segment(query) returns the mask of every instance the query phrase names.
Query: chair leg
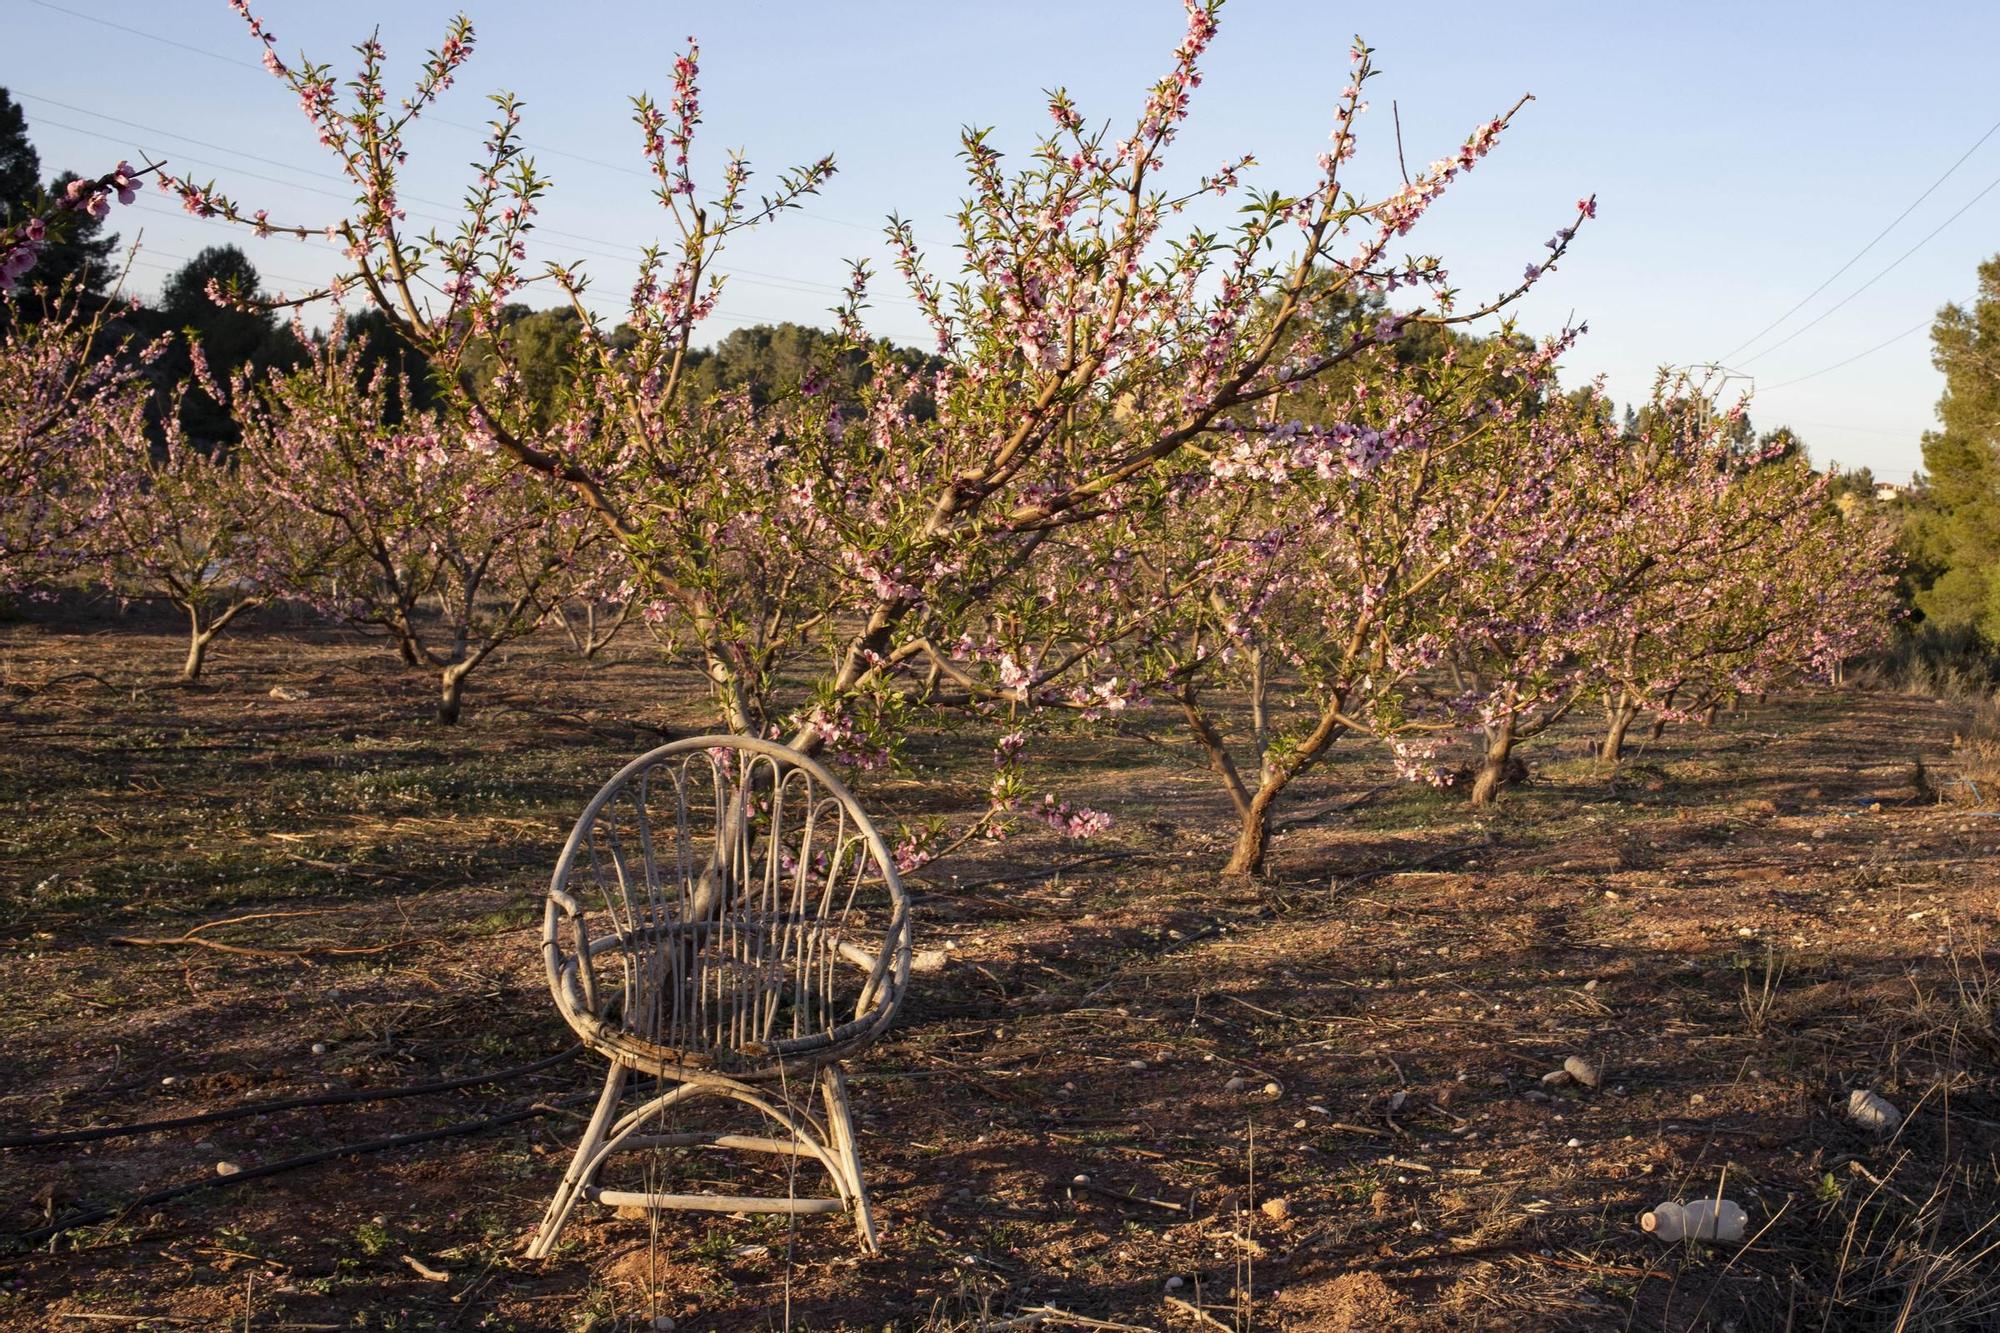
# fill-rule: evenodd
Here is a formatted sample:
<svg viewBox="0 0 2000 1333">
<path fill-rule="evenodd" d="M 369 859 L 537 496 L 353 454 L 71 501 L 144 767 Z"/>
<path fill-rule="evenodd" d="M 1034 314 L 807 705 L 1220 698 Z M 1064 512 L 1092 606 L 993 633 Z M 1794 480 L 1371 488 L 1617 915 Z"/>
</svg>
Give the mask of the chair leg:
<svg viewBox="0 0 2000 1333">
<path fill-rule="evenodd" d="M 628 1146 L 660 1142 L 641 1135 L 648 1122 L 673 1103 L 701 1093 L 732 1099 L 755 1108 L 783 1127 L 793 1144 L 730 1135 L 733 1145 L 760 1151 L 804 1152 L 820 1161 L 832 1177 L 841 1201 L 853 1210 L 862 1245 L 869 1254 L 879 1250 L 847 1101 L 844 1076 L 837 1063 L 824 1066 L 818 1078 L 819 1090 L 827 1111 L 823 1137 L 805 1107 L 784 1098 L 770 1100 L 748 1087 L 723 1078 L 682 1085 L 620 1117 L 617 1113 L 631 1071 L 615 1063 L 609 1070 L 599 1102 L 536 1236 L 527 1249 L 528 1258 L 546 1258 L 578 1202 L 587 1196 L 604 1202 L 652 1207 L 711 1208 L 726 1202 L 729 1211 L 815 1211 L 812 1200 L 733 1199 L 596 1190 L 594 1181 L 603 1162 Z"/>
<path fill-rule="evenodd" d="M 566 1173 L 527 1252 L 527 1257 L 539 1259 L 549 1254 L 592 1174 L 592 1162 L 605 1138 L 623 1094 L 628 1072 L 624 1066 L 614 1063 L 610 1067 L 597 1107 Z"/>
<path fill-rule="evenodd" d="M 878 1253 L 879 1249 L 847 1101 L 844 1076 L 837 1062 L 824 1066 L 821 1075 L 822 1091 L 827 1113 L 829 1155 L 838 1163 L 846 1179 L 840 1182 L 851 1198 L 862 1243 L 868 1253 Z"/>
</svg>

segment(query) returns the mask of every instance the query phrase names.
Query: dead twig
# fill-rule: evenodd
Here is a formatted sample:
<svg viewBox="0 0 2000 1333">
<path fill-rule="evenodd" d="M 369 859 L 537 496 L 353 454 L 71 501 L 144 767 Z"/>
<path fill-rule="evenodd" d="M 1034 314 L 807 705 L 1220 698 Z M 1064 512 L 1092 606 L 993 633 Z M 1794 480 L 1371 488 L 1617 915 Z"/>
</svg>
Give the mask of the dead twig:
<svg viewBox="0 0 2000 1333">
<path fill-rule="evenodd" d="M 1031 870 L 956 882 L 953 887 L 963 889 L 1040 880 L 1053 880 L 1069 872 L 1089 866 L 1128 860 L 1138 855 L 1137 851 L 1119 850 L 1099 853 L 1075 859 L 1054 867 L 1039 867 Z M 913 883 L 930 883 L 928 878 L 920 873 L 905 877 L 907 881 Z"/>
<path fill-rule="evenodd" d="M 1332 1130 L 1374 1138 L 1380 1138 L 1387 1137 L 1381 1130 L 1354 1124 L 1349 1122 L 1335 1120 L 1327 1122 L 1325 1127 Z"/>
<path fill-rule="evenodd" d="M 551 1107 L 539 1103 L 491 1116 L 430 1129 L 337 1146 L 248 1168 L 230 1176 L 206 1175 L 181 1184 L 158 1189 L 117 1204 L 87 1209 L 40 1228 L 14 1235 L 11 1239 L 24 1246 L 36 1246 L 64 1233 L 213 1188 L 237 1188 L 258 1179 L 335 1160 L 480 1133 L 547 1115 Z M 588 1093 L 567 1100 L 587 1100 Z"/>
<path fill-rule="evenodd" d="M 421 942 L 413 939 L 397 940 L 374 946 L 359 947 L 331 946 L 311 946 L 283 949 L 243 946 L 205 939 L 191 934 L 175 938 L 129 937 L 111 937 L 109 942 L 118 945 L 140 947 L 198 946 L 234 955 L 270 959 L 285 959 L 309 962 L 313 957 L 374 955 Z"/>
<path fill-rule="evenodd" d="M 1105 1331 L 1109 1333 L 1160 1333 L 1149 1326 L 1097 1319 L 1062 1310 L 1056 1307 L 1043 1305 L 1023 1309 L 1022 1316 L 1032 1316 L 1039 1320 L 1059 1320 L 1081 1328 Z"/>
<path fill-rule="evenodd" d="M 1316 810 L 1297 815 L 1275 825 L 1271 832 L 1286 832 L 1310 825 L 1320 820 L 1334 815 L 1348 813 L 1361 807 L 1385 792 L 1408 785 L 1400 780 L 1379 785 L 1355 797 L 1334 803 Z"/>
<path fill-rule="evenodd" d="M 1081 1190 L 1096 1196 L 1123 1203 L 1136 1204 L 1172 1212 L 1185 1214 L 1187 1210 L 1184 1205 L 1165 1200 L 1125 1193 L 1084 1180 L 1074 1180 L 1067 1187 L 1072 1191 Z"/>
<path fill-rule="evenodd" d="M 1164 1298 L 1165 1303 L 1169 1306 L 1194 1316 L 1197 1322 L 1207 1326 L 1225 1330 L 1229 1333 L 1235 1333 L 1233 1325 L 1223 1323 L 1196 1304 L 1181 1298 L 1169 1295 Z"/>
<path fill-rule="evenodd" d="M 111 937 L 109 943 L 135 947 L 163 947 L 196 946 L 241 956 L 268 958 L 305 959 L 315 956 L 356 956 L 376 954 L 420 942 L 414 939 L 399 940 L 373 946 L 347 946 L 317 945 L 282 948 L 237 945 L 202 938 L 202 933 L 212 929 L 255 921 L 333 914 L 345 909 L 331 908 L 253 913 L 212 921 L 190 928 L 178 937 L 145 937 L 123 936 Z"/>
<path fill-rule="evenodd" d="M 441 1283 L 450 1281 L 450 1274 L 431 1267 L 412 1255 L 405 1254 L 400 1257 L 418 1276 L 427 1281 Z"/>
</svg>

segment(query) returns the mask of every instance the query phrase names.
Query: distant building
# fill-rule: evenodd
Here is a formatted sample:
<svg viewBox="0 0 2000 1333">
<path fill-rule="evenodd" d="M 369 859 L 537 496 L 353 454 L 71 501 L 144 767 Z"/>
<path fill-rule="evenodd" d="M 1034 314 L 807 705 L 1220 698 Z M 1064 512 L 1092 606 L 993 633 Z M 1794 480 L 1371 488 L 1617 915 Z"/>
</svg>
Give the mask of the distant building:
<svg viewBox="0 0 2000 1333">
<path fill-rule="evenodd" d="M 1879 502 L 1885 502 L 1900 498 L 1906 490 L 1905 486 L 1890 482 L 1879 481 L 1875 484 L 1874 497 Z"/>
</svg>

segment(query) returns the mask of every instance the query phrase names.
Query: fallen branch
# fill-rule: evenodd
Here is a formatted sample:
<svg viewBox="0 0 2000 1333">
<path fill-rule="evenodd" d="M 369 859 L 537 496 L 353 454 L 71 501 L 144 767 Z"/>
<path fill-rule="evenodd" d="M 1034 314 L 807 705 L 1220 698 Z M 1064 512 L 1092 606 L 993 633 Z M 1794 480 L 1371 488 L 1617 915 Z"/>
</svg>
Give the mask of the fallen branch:
<svg viewBox="0 0 2000 1333">
<path fill-rule="evenodd" d="M 1385 1138 L 1383 1131 L 1343 1121 L 1333 1120 L 1326 1122 L 1324 1127 L 1331 1130 L 1374 1138 Z"/>
<path fill-rule="evenodd" d="M 420 942 L 416 940 L 398 940 L 375 946 L 361 947 L 312 946 L 290 949 L 276 949 L 234 945 L 190 936 L 174 938 L 113 937 L 108 941 L 113 944 L 138 947 L 198 946 L 233 955 L 258 958 L 309 961 L 314 957 L 373 955 Z"/>
<path fill-rule="evenodd" d="M 72 1321 L 123 1325 L 174 1326 L 213 1325 L 214 1319 L 160 1315 L 130 1315 L 110 1313 L 60 1311 L 52 1317 Z M 339 1333 L 345 1326 L 341 1324 L 301 1322 L 280 1322 L 273 1324 L 259 1323 L 258 1329 L 297 1331 L 295 1333 Z"/>
<path fill-rule="evenodd" d="M 1039 1321 L 1057 1320 L 1090 1330 L 1101 1330 L 1107 1333 L 1159 1333 L 1149 1326 L 1097 1319 L 1062 1310 L 1056 1307 L 1043 1305 L 1023 1308 L 1022 1315 Z M 1003 1327 L 1007 1325 L 989 1325 L 988 1327 Z"/>
<path fill-rule="evenodd" d="M 1042 867 L 1031 870 L 959 882 L 953 887 L 963 889 L 1038 880 L 1051 880 L 1066 873 L 1089 866 L 1132 859 L 1139 852 L 1128 850 L 1115 850 L 1084 856 L 1055 867 Z M 932 882 L 925 876 L 919 873 L 905 878 L 910 882 L 925 883 Z"/>
<path fill-rule="evenodd" d="M 61 674 L 47 680 L 33 684 L 10 682 L 4 687 L 23 701 L 57 686 L 73 680 L 90 680 L 107 689 L 119 688 L 101 676 L 89 671 L 74 671 Z M 134 685 L 135 689 L 144 688 Z"/>
<path fill-rule="evenodd" d="M 1627 1277 L 1645 1280 L 1673 1280 L 1674 1275 L 1657 1269 L 1601 1264 L 1567 1259 L 1550 1254 L 1530 1254 L 1523 1257 L 1529 1261 L 1545 1263 L 1577 1271 L 1601 1275 Z"/>
<path fill-rule="evenodd" d="M 1223 1323 L 1205 1310 L 1191 1302 L 1181 1298 L 1169 1295 L 1164 1297 L 1165 1304 L 1194 1316 L 1198 1323 L 1224 1330 L 1228 1333 L 1236 1333 L 1233 1325 Z"/>
<path fill-rule="evenodd" d="M 912 898 L 913 903 L 920 904 L 935 900 L 942 900 L 972 904 L 986 910 L 1025 919 L 1063 920 L 1062 914 L 1023 906 L 1019 904 L 975 894 L 958 894 L 932 889 Z"/>
<path fill-rule="evenodd" d="M 403 1254 L 401 1258 L 418 1276 L 427 1281 L 441 1283 L 450 1281 L 450 1274 L 431 1267 L 409 1254 Z"/>
<path fill-rule="evenodd" d="M 347 946 L 317 945 L 292 948 L 273 948 L 237 945 L 202 938 L 202 931 L 253 921 L 330 914 L 344 909 L 308 909 L 293 911 L 253 913 L 210 922 L 191 928 L 178 937 L 111 937 L 109 943 L 135 947 L 168 947 L 197 946 L 239 956 L 302 960 L 318 956 L 360 956 L 373 955 L 420 942 L 414 939 L 399 940 L 373 946 Z"/>
<path fill-rule="evenodd" d="M 1068 1187 L 1072 1191 L 1079 1190 L 1114 1201 L 1141 1205 L 1182 1214 L 1187 1211 L 1184 1205 L 1164 1200 L 1120 1192 L 1091 1182 L 1078 1180 L 1070 1183 Z"/>
</svg>

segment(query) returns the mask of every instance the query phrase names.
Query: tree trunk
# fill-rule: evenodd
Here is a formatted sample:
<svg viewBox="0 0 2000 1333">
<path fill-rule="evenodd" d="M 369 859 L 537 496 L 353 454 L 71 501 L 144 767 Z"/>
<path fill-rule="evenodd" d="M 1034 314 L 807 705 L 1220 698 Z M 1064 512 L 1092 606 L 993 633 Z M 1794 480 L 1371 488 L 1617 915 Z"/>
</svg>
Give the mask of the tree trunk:
<svg viewBox="0 0 2000 1333">
<path fill-rule="evenodd" d="M 711 696 L 721 714 L 725 726 L 732 734 L 752 736 L 763 735 L 758 716 L 761 712 L 741 676 L 715 647 L 711 647 L 705 654 L 704 670 L 711 684 Z M 825 740 L 814 726 L 808 724 L 792 737 L 790 745 L 815 756 Z"/>
<path fill-rule="evenodd" d="M 190 621 L 190 638 L 189 647 L 180 678 L 184 682 L 192 682 L 200 678 L 208 646 L 243 613 L 262 603 L 263 599 L 261 595 L 233 603 L 204 623 L 199 607 L 192 605 L 184 606 Z"/>
<path fill-rule="evenodd" d="M 1264 872 L 1270 832 L 1270 809 L 1282 787 L 1265 786 L 1259 789 L 1242 812 L 1238 840 L 1222 873 L 1226 876 L 1260 876 Z"/>
<path fill-rule="evenodd" d="M 460 719 L 463 682 L 471 667 L 469 663 L 457 663 L 442 669 L 440 692 L 436 710 L 436 720 L 443 725 L 455 725 Z"/>
<path fill-rule="evenodd" d="M 1711 700 L 1703 711 L 1703 725 L 1711 727 L 1715 725 L 1719 706 L 1719 702 Z"/>
<path fill-rule="evenodd" d="M 184 682 L 193 682 L 199 679 L 205 662 L 205 653 L 214 636 L 214 631 L 201 628 L 198 618 L 193 618 L 194 627 L 191 633 L 187 655 L 179 678 Z"/>
<path fill-rule="evenodd" d="M 1618 762 L 1621 758 L 1628 729 L 1637 716 L 1637 707 L 1622 700 L 1613 708 L 1606 733 L 1600 748 L 1599 758 L 1605 762 Z"/>
<path fill-rule="evenodd" d="M 1500 790 L 1507 780 L 1507 773 L 1515 736 L 1514 720 L 1510 717 L 1502 722 L 1497 731 L 1490 736 L 1487 750 L 1478 770 L 1471 792 L 1471 803 L 1476 806 L 1491 805 L 1496 801 Z"/>
<path fill-rule="evenodd" d="M 1268 682 L 1267 665 L 1261 648 L 1253 648 L 1249 654 L 1250 676 L 1250 698 L 1252 717 L 1252 733 L 1260 768 L 1264 768 L 1269 749 Z"/>
<path fill-rule="evenodd" d="M 1681 686 L 1677 684 L 1669 688 L 1661 702 L 1650 730 L 1650 741 L 1656 743 L 1661 739 L 1668 724 L 1668 713 L 1673 707 Z"/>
</svg>

